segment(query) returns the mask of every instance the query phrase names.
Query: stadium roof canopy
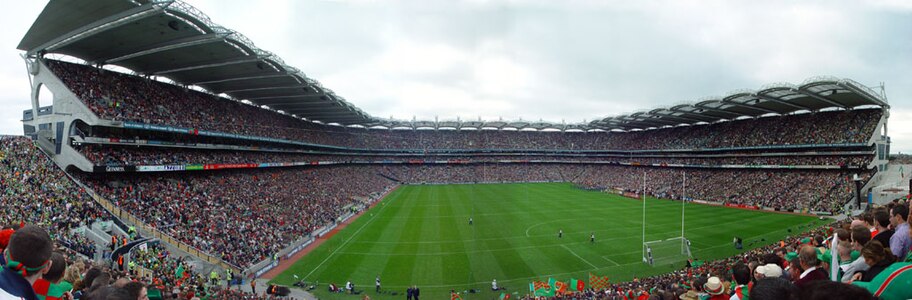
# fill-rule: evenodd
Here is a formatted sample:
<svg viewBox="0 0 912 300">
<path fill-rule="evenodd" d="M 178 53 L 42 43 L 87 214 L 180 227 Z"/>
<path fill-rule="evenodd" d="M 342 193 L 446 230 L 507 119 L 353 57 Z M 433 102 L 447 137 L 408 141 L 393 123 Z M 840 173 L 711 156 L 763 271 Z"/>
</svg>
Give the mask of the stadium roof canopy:
<svg viewBox="0 0 912 300">
<path fill-rule="evenodd" d="M 69 1 L 50 1 L 17 47 L 31 57 L 43 53 L 58 53 L 78 58 L 97 65 L 111 64 L 126 68 L 140 74 L 166 77 L 179 84 L 200 86 L 215 94 L 225 93 L 239 100 L 245 100 L 312 120 L 318 120 L 326 123 L 361 124 L 373 120 L 370 116 L 295 68 L 285 64 L 280 57 L 257 47 L 244 35 L 211 22 L 205 14 L 182 1 L 144 0 L 73 0 Z"/>
<path fill-rule="evenodd" d="M 738 91 L 727 96 L 607 118 L 581 124 L 563 124 L 521 121 L 411 121 L 387 120 L 372 117 L 297 69 L 287 65 L 278 56 L 257 47 L 242 34 L 213 23 L 206 15 L 184 2 L 173 0 L 51 0 L 18 45 L 30 58 L 49 53 L 69 55 L 96 65 L 118 65 L 140 74 L 166 77 L 179 84 L 199 86 L 215 94 L 224 93 L 238 100 L 246 100 L 310 120 L 375 128 L 483 128 L 531 130 L 632 130 L 705 123 L 774 114 L 783 115 L 799 111 L 815 111 L 832 108 L 850 109 L 861 106 L 889 106 L 884 98 L 869 88 L 849 79 L 825 77 L 812 78 L 800 85 L 773 84 L 754 91 Z"/>
<path fill-rule="evenodd" d="M 802 111 L 819 111 L 825 109 L 852 109 L 858 107 L 873 106 L 890 107 L 885 98 L 870 88 L 851 79 L 822 76 L 808 79 L 800 85 L 788 83 L 776 83 L 767 85 L 757 90 L 743 90 L 735 91 L 726 96 L 708 98 L 692 103 L 680 104 L 665 108 L 660 108 L 623 115 L 610 117 L 590 122 L 590 126 L 607 130 L 618 129 L 624 130 L 658 128 L 683 124 L 713 123 L 718 121 L 770 115 L 784 115 Z"/>
</svg>

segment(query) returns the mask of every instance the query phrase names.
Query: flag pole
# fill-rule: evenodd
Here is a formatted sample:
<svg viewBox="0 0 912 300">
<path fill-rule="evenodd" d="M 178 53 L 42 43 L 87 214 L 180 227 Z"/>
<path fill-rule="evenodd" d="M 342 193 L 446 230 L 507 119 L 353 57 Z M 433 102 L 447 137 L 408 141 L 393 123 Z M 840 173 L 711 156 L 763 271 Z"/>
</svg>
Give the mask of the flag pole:
<svg viewBox="0 0 912 300">
<path fill-rule="evenodd" d="M 642 256 L 645 260 L 646 256 L 645 249 L 645 231 L 646 209 L 646 172 L 644 168 L 643 182 L 643 184 L 644 182 L 642 194 L 643 192 L 643 204 L 642 209 L 643 213 L 642 226 L 642 241 L 643 239 L 642 248 Z"/>
<path fill-rule="evenodd" d="M 682 194 L 681 198 L 682 204 L 682 214 L 681 223 L 682 221 L 681 230 L 681 234 L 682 252 L 684 248 L 685 239 L 684 235 L 685 215 L 686 191 L 686 169 L 683 173 L 682 190 Z"/>
</svg>

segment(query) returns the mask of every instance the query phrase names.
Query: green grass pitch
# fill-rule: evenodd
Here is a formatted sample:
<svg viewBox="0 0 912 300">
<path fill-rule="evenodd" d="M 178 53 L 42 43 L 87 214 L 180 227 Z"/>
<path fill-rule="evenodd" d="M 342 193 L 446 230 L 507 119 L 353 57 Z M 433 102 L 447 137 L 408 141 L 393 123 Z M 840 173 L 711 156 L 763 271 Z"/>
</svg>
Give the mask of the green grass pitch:
<svg viewBox="0 0 912 300">
<path fill-rule="evenodd" d="M 349 280 L 373 299 L 402 299 L 407 285 L 418 285 L 424 299 L 445 299 L 453 288 L 458 291 L 477 289 L 479 293 L 462 295 L 464 299 L 492 299 L 501 293 L 489 291 L 492 278 L 509 292 L 527 293 L 529 281 L 553 278 L 563 281 L 573 278 L 588 281 L 588 272 L 608 277 L 614 282 L 663 273 L 682 267 L 684 263 L 654 267 L 642 263 L 642 202 L 607 193 L 581 190 L 568 183 L 496 184 L 402 186 L 357 220 L 274 279 L 274 283 L 289 285 L 295 282 L 294 275 L 306 281 L 321 283 L 313 292 L 322 299 L 360 299 L 360 296 L 327 293 L 327 283 L 335 283 L 341 287 Z M 742 210 L 693 204 L 685 206 L 685 236 L 692 241 L 692 252 L 697 259 L 707 260 L 729 256 L 739 253 L 732 246 L 732 238 L 737 235 L 743 238 L 747 249 L 770 244 L 809 225 L 823 222 L 811 217 Z M 681 203 L 667 200 L 647 199 L 647 239 L 652 241 L 681 235 Z M 381 276 L 384 293 L 374 293 L 374 277 Z M 590 243 L 589 236 L 594 231 L 596 243 Z M 563 238 L 557 238 L 558 230 L 564 230 Z M 467 224 L 472 216 L 474 225 Z"/>
</svg>

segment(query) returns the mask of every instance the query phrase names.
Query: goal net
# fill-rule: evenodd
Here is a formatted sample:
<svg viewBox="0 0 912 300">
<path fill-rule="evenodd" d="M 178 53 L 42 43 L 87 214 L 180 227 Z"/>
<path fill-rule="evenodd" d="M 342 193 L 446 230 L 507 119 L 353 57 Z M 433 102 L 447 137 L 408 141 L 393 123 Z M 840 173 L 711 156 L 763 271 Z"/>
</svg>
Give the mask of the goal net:
<svg viewBox="0 0 912 300">
<path fill-rule="evenodd" d="M 674 237 L 669 239 L 645 242 L 643 246 L 644 248 L 643 254 L 644 252 L 643 262 L 653 266 L 662 265 L 666 265 L 684 261 L 691 257 L 690 245 L 690 241 L 683 237 Z"/>
</svg>

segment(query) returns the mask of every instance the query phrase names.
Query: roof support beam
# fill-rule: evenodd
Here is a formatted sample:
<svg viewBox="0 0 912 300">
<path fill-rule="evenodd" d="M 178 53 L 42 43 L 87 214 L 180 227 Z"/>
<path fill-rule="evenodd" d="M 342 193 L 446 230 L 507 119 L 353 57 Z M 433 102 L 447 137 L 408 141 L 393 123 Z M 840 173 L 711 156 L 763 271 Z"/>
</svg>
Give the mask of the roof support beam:
<svg viewBox="0 0 912 300">
<path fill-rule="evenodd" d="M 829 99 L 825 97 L 821 96 L 809 91 L 805 90 L 798 88 L 800 89 L 795 89 L 793 90 L 797 92 L 815 99 L 829 104 L 847 109 L 848 107 L 842 104 Z"/>
<path fill-rule="evenodd" d="M 772 113 L 779 114 L 779 112 L 772 110 L 760 107 L 744 104 L 738 103 L 736 102 L 723 100 L 722 103 L 728 104 L 732 105 L 751 109 L 768 113 Z"/>
<path fill-rule="evenodd" d="M 310 108 L 299 108 L 293 107 L 281 109 L 284 111 L 289 112 L 299 113 L 320 112 L 343 112 L 351 115 L 351 112 L 343 108 L 335 106 L 335 107 Z"/>
<path fill-rule="evenodd" d="M 261 79 L 276 78 L 290 76 L 286 74 L 281 74 L 277 75 L 260 75 L 240 77 L 230 78 L 225 79 L 208 81 L 204 81 L 189 83 L 189 85 L 197 85 L 201 86 L 209 84 L 222 83 L 226 82 L 237 81 L 257 79 Z"/>
<path fill-rule="evenodd" d="M 662 118 L 655 117 L 657 118 L 651 118 L 647 121 L 654 122 L 658 122 L 663 123 L 667 125 L 675 126 L 680 124 L 681 123 L 677 122 L 667 119 L 669 118 L 661 117 Z"/>
<path fill-rule="evenodd" d="M 708 117 L 704 115 L 699 114 L 688 111 L 683 110 L 676 108 L 671 108 L 672 111 L 680 113 L 683 115 L 686 115 L 686 117 L 682 116 L 678 116 L 678 117 L 691 119 L 691 120 L 695 120 L 699 122 L 705 122 L 709 123 L 714 122 L 717 120 L 711 118 L 707 119 Z"/>
<path fill-rule="evenodd" d="M 95 35 L 105 31 L 119 27 L 130 23 L 138 19 L 146 18 L 163 12 L 169 3 L 165 5 L 149 3 L 144 5 L 109 16 L 64 34 L 28 51 L 28 56 L 35 55 L 37 52 L 45 50 L 49 52 L 59 49 L 73 43 Z"/>
<path fill-rule="evenodd" d="M 305 87 L 299 84 L 292 84 L 294 85 L 279 86 L 267 87 L 254 88 L 250 88 L 231 90 L 227 90 L 221 92 L 223 93 L 232 93 L 236 92 L 257 91 L 281 89 L 304 88 Z"/>
<path fill-rule="evenodd" d="M 656 113 L 662 115 L 666 117 L 667 118 L 672 118 L 693 122 L 706 122 L 708 121 L 688 117 L 675 115 L 664 113 Z M 680 122 L 683 123 L 688 123 L 686 122 Z M 681 111 L 676 111 L 679 112 Z"/>
<path fill-rule="evenodd" d="M 809 110 L 814 110 L 810 108 L 799 104 L 787 102 L 787 101 L 772 97 L 761 94 L 752 94 L 752 97 L 753 96 L 770 101 L 778 103 L 798 109 Z"/>
<path fill-rule="evenodd" d="M 737 113 L 725 110 L 710 107 L 704 106 L 700 104 L 695 104 L 694 106 L 700 109 L 708 111 L 718 112 L 738 117 L 745 116 L 744 114 Z"/>
<path fill-rule="evenodd" d="M 207 62 L 191 66 L 149 72 L 150 74 L 157 75 L 178 72 L 194 70 L 217 67 L 235 64 L 245 63 L 250 62 L 259 62 L 261 59 L 258 57 L 245 57 L 243 58 L 232 58 L 226 59 Z"/>
<path fill-rule="evenodd" d="M 288 106 L 301 107 L 319 107 L 331 105 L 335 104 L 334 102 L 318 101 L 290 101 L 272 102 L 268 102 L 258 101 L 256 102 L 252 102 L 258 105 L 267 105 L 271 107 L 277 106 L 280 107 Z"/>
<path fill-rule="evenodd" d="M 100 63 L 107 64 L 115 64 L 122 61 L 134 58 L 157 53 L 165 51 L 177 49 L 199 45 L 224 41 L 224 34 L 203 34 L 205 35 L 193 36 L 179 39 L 163 43 L 144 50 L 133 51 L 129 54 L 113 58 L 104 58 L 96 60 Z"/>
<path fill-rule="evenodd" d="M 251 97 L 245 98 L 251 101 L 258 100 L 256 101 L 263 100 L 268 101 L 272 99 L 292 99 L 304 97 L 316 97 L 325 96 L 322 94 L 312 94 L 308 95 L 297 95 L 277 96 L 273 96 L 255 97 Z"/>
</svg>

